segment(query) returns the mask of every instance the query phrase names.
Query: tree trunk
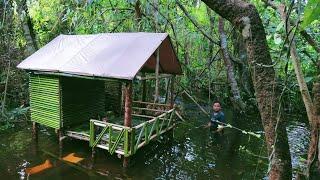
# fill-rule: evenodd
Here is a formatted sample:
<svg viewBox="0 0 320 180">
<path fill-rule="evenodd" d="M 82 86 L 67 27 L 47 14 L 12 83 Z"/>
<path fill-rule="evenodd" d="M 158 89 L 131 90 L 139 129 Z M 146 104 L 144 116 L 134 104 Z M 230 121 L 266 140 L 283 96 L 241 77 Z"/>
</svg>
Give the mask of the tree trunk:
<svg viewBox="0 0 320 180">
<path fill-rule="evenodd" d="M 152 2 L 154 7 L 156 7 L 152 10 L 154 10 L 153 15 L 155 27 L 155 32 L 159 32 L 160 28 L 158 22 L 158 13 L 157 9 L 159 9 L 159 4 L 158 0 L 153 0 L 153 2 Z"/>
<path fill-rule="evenodd" d="M 266 40 L 266 36 L 263 25 L 255 6 L 248 3 L 237 0 L 203 0 L 207 5 L 221 16 L 229 21 L 241 32 L 243 37 L 246 42 L 247 46 L 248 59 L 252 69 L 252 77 L 256 94 L 256 97 L 265 133 L 268 152 L 270 159 L 270 164 L 269 179 L 291 179 L 292 176 L 291 171 L 291 160 L 288 143 L 287 134 L 283 120 L 277 116 L 277 111 L 279 104 L 277 100 L 279 94 L 277 90 L 278 88 L 275 79 L 275 72 L 273 68 L 271 59 Z"/>
<path fill-rule="evenodd" d="M 317 146 L 319 139 L 319 109 L 315 109 L 320 107 L 319 102 L 320 98 L 319 93 L 319 82 L 314 84 L 314 100 L 313 102 L 306 83 L 304 79 L 303 74 L 301 67 L 300 60 L 297 50 L 294 37 L 294 31 L 291 31 L 291 25 L 292 21 L 286 12 L 286 6 L 282 3 L 278 6 L 273 2 L 268 0 L 264 0 L 265 3 L 270 6 L 280 14 L 281 18 L 285 25 L 286 31 L 288 33 L 288 41 L 290 45 L 291 43 L 290 49 L 290 53 L 293 65 L 298 83 L 304 104 L 306 109 L 310 127 L 311 129 L 311 139 L 308 152 L 307 167 L 308 167 L 307 172 L 307 176 L 309 176 L 310 168 L 312 164 L 313 160 L 317 154 Z M 319 53 L 319 49 L 317 45 L 309 35 L 304 31 L 299 32 L 315 50 Z M 319 157 L 319 164 L 320 162 L 320 155 Z"/>
<path fill-rule="evenodd" d="M 320 81 L 318 78 L 318 82 L 314 83 L 313 87 L 314 101 L 314 117 L 311 126 L 311 138 L 308 153 L 307 166 L 308 164 L 307 175 L 308 176 L 309 176 L 312 170 L 312 166 L 316 159 L 317 159 L 318 163 L 318 167 L 320 164 L 320 148 L 319 144 L 320 122 Z M 318 155 L 318 159 L 317 157 Z"/>
<path fill-rule="evenodd" d="M 140 5 L 141 6 L 140 0 L 137 0 L 135 4 L 135 13 L 137 25 L 137 30 L 138 32 L 141 31 L 142 27 L 141 29 L 141 20 L 142 18 L 141 9 Z"/>
<path fill-rule="evenodd" d="M 244 102 L 242 101 L 240 93 L 237 82 L 235 78 L 234 70 L 227 47 L 227 38 L 224 29 L 224 22 L 223 18 L 220 17 L 219 19 L 219 23 L 218 28 L 220 36 L 221 51 L 221 55 L 224 61 L 227 73 L 228 82 L 229 82 L 233 96 L 233 100 L 235 104 L 235 107 L 240 110 L 244 110 L 245 106 Z"/>
<path fill-rule="evenodd" d="M 309 121 L 309 124 L 312 124 L 313 114 L 313 104 L 307 85 L 304 79 L 299 56 L 297 50 L 295 43 L 294 35 L 294 31 L 291 31 L 291 28 L 290 21 L 287 20 L 287 14 L 285 11 L 285 6 L 286 5 L 282 4 L 278 7 L 278 10 L 281 16 L 282 21 L 287 24 L 285 25 L 286 29 L 286 32 L 289 32 L 288 38 L 288 42 L 291 43 L 290 49 L 290 53 L 297 80 L 304 103 Z"/>
<path fill-rule="evenodd" d="M 245 46 L 245 42 L 244 42 L 242 37 L 240 33 L 236 31 L 234 31 L 232 36 L 233 40 L 233 45 L 235 57 L 235 58 L 237 58 L 232 60 L 238 62 L 235 64 L 236 69 L 238 69 L 239 77 L 239 81 L 238 81 L 240 85 L 240 89 L 242 88 L 249 97 L 253 97 L 254 96 L 254 92 L 253 85 L 252 81 L 250 77 L 250 73 L 248 65 L 246 48 Z M 240 61 L 236 61 L 236 59 L 238 60 Z"/>
<path fill-rule="evenodd" d="M 305 39 L 314 49 L 317 53 L 320 53 L 320 48 L 317 43 L 311 36 L 312 35 L 310 35 L 304 30 L 302 31 L 300 31 L 300 35 L 305 38 Z"/>
<path fill-rule="evenodd" d="M 20 11 L 20 15 L 22 15 L 21 23 L 25 38 L 27 43 L 26 50 L 26 55 L 28 56 L 34 53 L 38 48 L 35 37 L 35 35 L 31 19 L 29 15 L 29 13 L 27 5 L 26 0 L 23 0 L 20 8 L 18 8 Z"/>
</svg>

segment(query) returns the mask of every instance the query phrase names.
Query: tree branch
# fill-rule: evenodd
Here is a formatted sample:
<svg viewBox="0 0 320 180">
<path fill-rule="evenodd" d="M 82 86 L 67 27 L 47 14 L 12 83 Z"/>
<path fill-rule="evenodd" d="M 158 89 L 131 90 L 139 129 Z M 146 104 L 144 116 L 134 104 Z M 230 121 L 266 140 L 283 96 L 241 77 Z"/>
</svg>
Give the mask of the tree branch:
<svg viewBox="0 0 320 180">
<path fill-rule="evenodd" d="M 200 26 L 196 21 L 187 11 L 184 7 L 179 0 L 176 0 L 176 3 L 179 7 L 190 20 L 195 27 L 208 39 L 213 43 L 219 46 L 219 43 L 212 39 L 212 37 L 211 37 L 201 28 L 200 27 Z"/>
</svg>

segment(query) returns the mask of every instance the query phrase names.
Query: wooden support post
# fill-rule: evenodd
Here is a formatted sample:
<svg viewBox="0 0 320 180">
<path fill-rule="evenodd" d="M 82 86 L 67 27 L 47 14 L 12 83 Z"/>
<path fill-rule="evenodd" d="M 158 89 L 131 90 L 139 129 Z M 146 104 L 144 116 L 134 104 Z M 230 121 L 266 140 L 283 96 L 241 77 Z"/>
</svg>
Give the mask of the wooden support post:
<svg viewBox="0 0 320 180">
<path fill-rule="evenodd" d="M 126 82 L 125 91 L 125 109 L 124 122 L 124 126 L 131 127 L 132 123 L 131 120 L 132 122 L 131 112 L 132 114 L 132 82 L 128 82 L 127 84 Z"/>
<path fill-rule="evenodd" d="M 156 78 L 155 93 L 154 102 L 157 102 L 158 101 L 159 93 L 159 64 L 160 58 L 159 53 L 160 55 L 159 51 L 160 53 L 159 47 L 156 51 L 156 71 L 155 69 Z"/>
<path fill-rule="evenodd" d="M 37 156 L 38 154 L 38 123 L 34 122 L 32 122 L 32 138 L 33 142 L 32 145 L 32 149 L 34 156 Z"/>
<path fill-rule="evenodd" d="M 122 116 L 124 113 L 125 99 L 125 84 L 123 83 L 121 83 L 121 106 L 120 115 Z"/>
<path fill-rule="evenodd" d="M 170 109 L 172 109 L 174 105 L 174 97 L 175 99 L 174 94 L 174 89 L 175 77 L 174 75 L 171 79 L 170 94 Z"/>
<path fill-rule="evenodd" d="M 146 80 L 144 80 L 146 79 L 142 80 L 142 100 L 140 101 L 145 102 L 146 102 L 146 89 L 147 91 L 146 86 Z M 146 77 L 145 73 L 142 73 L 142 77 Z"/>
<path fill-rule="evenodd" d="M 124 122 L 124 126 L 129 127 L 133 126 L 132 125 L 132 82 L 127 82 L 125 88 L 125 109 Z M 128 167 L 129 163 L 129 157 L 124 157 L 123 160 L 123 167 Z"/>
<path fill-rule="evenodd" d="M 165 104 L 169 103 L 168 102 L 168 98 L 170 93 L 169 90 L 171 84 L 170 81 L 171 83 L 171 78 L 166 78 L 165 81 L 166 92 L 165 95 Z"/>
<path fill-rule="evenodd" d="M 36 142 L 38 142 L 38 123 L 34 122 L 32 122 L 32 139 Z"/>
<path fill-rule="evenodd" d="M 64 137 L 62 129 L 59 129 L 58 132 L 59 146 L 59 156 L 62 157 L 63 155 L 63 141 Z"/>
<path fill-rule="evenodd" d="M 146 89 L 147 91 L 146 84 L 146 80 L 144 80 L 146 79 L 142 80 L 142 99 L 141 100 L 142 102 L 146 102 Z M 145 108 L 146 107 L 145 104 L 140 104 L 140 106 L 141 108 Z M 146 77 L 145 73 L 142 73 L 142 77 L 146 78 L 144 77 Z M 145 111 L 144 110 L 140 113 L 145 114 Z"/>
<path fill-rule="evenodd" d="M 96 160 L 95 156 L 96 158 L 96 152 L 95 148 L 92 148 L 91 153 L 91 161 L 92 165 L 91 163 L 91 168 L 93 168 Z"/>
</svg>

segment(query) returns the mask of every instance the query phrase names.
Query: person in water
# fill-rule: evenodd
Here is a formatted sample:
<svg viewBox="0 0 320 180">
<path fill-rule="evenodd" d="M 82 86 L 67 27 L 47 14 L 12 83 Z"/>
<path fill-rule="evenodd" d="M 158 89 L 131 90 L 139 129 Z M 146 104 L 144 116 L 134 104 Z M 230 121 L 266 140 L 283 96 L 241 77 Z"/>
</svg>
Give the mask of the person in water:
<svg viewBox="0 0 320 180">
<path fill-rule="evenodd" d="M 213 110 L 213 113 L 211 114 L 211 118 L 207 126 L 208 128 L 209 126 L 211 130 L 218 131 L 218 132 L 224 129 L 219 127 L 222 126 L 224 126 L 226 122 L 225 120 L 225 116 L 223 112 L 221 110 L 221 103 L 218 101 L 214 101 L 212 106 Z M 217 125 L 221 125 L 219 126 Z"/>
</svg>

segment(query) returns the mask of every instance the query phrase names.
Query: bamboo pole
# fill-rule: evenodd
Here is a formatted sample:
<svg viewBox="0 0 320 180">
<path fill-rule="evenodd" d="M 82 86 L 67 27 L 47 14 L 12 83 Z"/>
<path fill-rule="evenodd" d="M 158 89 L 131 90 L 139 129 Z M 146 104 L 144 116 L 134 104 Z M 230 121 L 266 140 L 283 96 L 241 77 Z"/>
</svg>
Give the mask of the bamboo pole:
<svg viewBox="0 0 320 180">
<path fill-rule="evenodd" d="M 166 78 L 165 81 L 165 85 L 166 89 L 165 94 L 165 102 L 163 103 L 167 104 L 168 102 L 169 95 L 170 91 L 169 93 L 171 83 L 170 85 L 170 81 L 171 82 L 169 78 Z"/>
<path fill-rule="evenodd" d="M 144 110 L 148 111 L 161 112 L 168 112 L 165 110 L 151 109 L 147 108 L 133 107 L 132 108 L 132 109 L 141 110 L 146 111 Z M 144 113 L 143 112 L 143 114 L 144 114 Z"/>
<path fill-rule="evenodd" d="M 200 108 L 202 112 L 208 116 L 210 116 L 208 112 L 203 109 L 201 105 L 200 106 L 198 102 L 197 104 L 197 102 L 189 93 L 184 90 L 183 94 L 184 92 L 196 105 Z"/>
<path fill-rule="evenodd" d="M 175 76 L 172 76 L 171 80 L 170 93 L 170 109 L 172 109 L 174 105 L 174 90 Z"/>
<path fill-rule="evenodd" d="M 160 52 L 159 49 L 159 47 L 156 51 L 156 71 L 155 69 L 156 78 L 155 93 L 154 102 L 155 104 L 158 100 L 159 94 L 159 59 L 160 61 L 159 52 Z"/>
<path fill-rule="evenodd" d="M 142 100 L 141 101 L 145 102 L 146 100 L 146 89 L 147 91 L 146 86 L 146 80 L 144 80 L 146 79 L 142 80 Z M 146 77 L 145 73 L 142 73 L 142 77 Z"/>
<path fill-rule="evenodd" d="M 134 103 L 138 103 L 151 105 L 160 106 L 165 106 L 169 107 L 171 105 L 165 104 L 155 103 L 149 102 L 135 101 L 132 102 Z"/>
<path fill-rule="evenodd" d="M 147 91 L 146 86 L 146 80 L 144 80 L 146 79 L 142 80 L 142 94 L 141 101 L 145 102 L 146 100 L 146 89 Z M 143 108 L 146 106 L 144 104 L 140 104 L 140 107 Z M 142 77 L 146 78 L 144 77 L 146 77 L 145 73 L 142 73 Z M 143 109 L 142 114 L 145 114 L 145 112 Z"/>
<path fill-rule="evenodd" d="M 154 116 L 141 115 L 137 114 L 132 114 L 132 116 L 137 117 L 148 118 L 152 119 L 153 118 L 157 118 Z"/>
</svg>

